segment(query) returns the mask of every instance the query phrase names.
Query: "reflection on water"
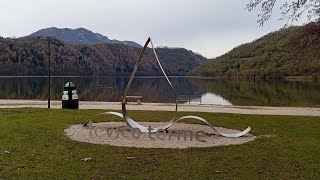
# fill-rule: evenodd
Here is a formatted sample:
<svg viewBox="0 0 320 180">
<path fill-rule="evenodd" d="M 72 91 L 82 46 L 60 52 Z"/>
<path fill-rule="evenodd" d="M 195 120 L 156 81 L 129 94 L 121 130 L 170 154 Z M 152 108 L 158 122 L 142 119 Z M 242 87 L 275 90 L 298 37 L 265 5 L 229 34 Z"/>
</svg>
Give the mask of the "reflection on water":
<svg viewBox="0 0 320 180">
<path fill-rule="evenodd" d="M 178 96 L 178 102 L 180 103 L 182 102 L 183 104 L 196 105 L 202 104 L 205 105 L 232 105 L 229 101 L 220 96 L 213 93 L 208 93 L 208 92 L 198 96 Z"/>
<path fill-rule="evenodd" d="M 225 105 L 232 105 L 232 103 L 231 103 L 227 100 L 220 96 L 213 93 L 206 93 L 201 96 L 201 104 L 210 104 Z"/>
<path fill-rule="evenodd" d="M 291 81 L 248 81 L 226 80 L 217 80 L 196 78 L 180 77 L 171 77 L 170 79 L 177 90 L 178 96 L 201 97 L 201 104 L 236 105 L 250 105 L 273 106 L 320 106 L 320 83 L 308 81 L 299 82 Z M 108 101 L 117 102 L 121 100 L 122 93 L 127 83 L 129 77 L 54 77 L 52 80 L 52 88 L 51 93 L 52 99 L 61 100 L 62 90 L 65 82 L 72 81 L 76 84 L 79 94 L 79 101 Z M 0 99 L 47 99 L 48 89 L 48 80 L 44 77 L 2 77 L 0 80 Z M 142 102 L 148 102 L 171 103 L 175 102 L 173 93 L 166 81 L 164 77 L 142 77 L 135 78 L 128 94 L 131 95 L 143 96 Z M 199 104 L 199 98 L 191 99 L 191 103 Z"/>
</svg>

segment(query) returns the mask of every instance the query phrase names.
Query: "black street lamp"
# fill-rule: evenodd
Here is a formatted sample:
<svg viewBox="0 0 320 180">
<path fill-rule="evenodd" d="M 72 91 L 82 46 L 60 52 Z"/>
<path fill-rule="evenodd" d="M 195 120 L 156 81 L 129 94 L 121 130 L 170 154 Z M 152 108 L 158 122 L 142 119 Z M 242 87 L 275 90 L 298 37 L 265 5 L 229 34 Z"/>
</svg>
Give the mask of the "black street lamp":
<svg viewBox="0 0 320 180">
<path fill-rule="evenodd" d="M 51 46 L 50 37 L 48 37 L 48 47 L 49 51 L 48 56 L 49 61 L 48 62 L 48 69 L 49 67 L 48 74 L 48 80 L 49 84 L 48 89 L 48 107 L 50 110 L 50 106 L 51 92 Z"/>
</svg>

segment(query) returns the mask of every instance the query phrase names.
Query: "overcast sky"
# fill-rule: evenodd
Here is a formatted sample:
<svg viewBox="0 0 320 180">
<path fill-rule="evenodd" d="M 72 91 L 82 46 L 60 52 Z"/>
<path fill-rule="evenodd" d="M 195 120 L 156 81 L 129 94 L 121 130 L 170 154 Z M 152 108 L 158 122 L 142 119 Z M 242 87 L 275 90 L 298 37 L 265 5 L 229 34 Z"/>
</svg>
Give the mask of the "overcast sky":
<svg viewBox="0 0 320 180">
<path fill-rule="evenodd" d="M 103 34 L 111 39 L 126 40 L 131 40 L 143 45 L 149 35 L 151 36 L 155 45 L 159 46 L 182 47 L 195 51 L 209 58 L 224 54 L 240 44 L 252 41 L 269 32 L 277 30 L 284 26 L 285 22 L 277 20 L 280 16 L 278 5 L 270 21 L 266 23 L 264 27 L 261 27 L 256 23 L 258 11 L 249 13 L 244 9 L 249 0 L 0 0 L 0 36 L 7 37 L 19 37 L 28 35 L 40 29 L 49 27 L 68 28 L 75 28 L 82 27 Z M 279 0 L 278 4 L 281 4 L 284 0 Z"/>
</svg>

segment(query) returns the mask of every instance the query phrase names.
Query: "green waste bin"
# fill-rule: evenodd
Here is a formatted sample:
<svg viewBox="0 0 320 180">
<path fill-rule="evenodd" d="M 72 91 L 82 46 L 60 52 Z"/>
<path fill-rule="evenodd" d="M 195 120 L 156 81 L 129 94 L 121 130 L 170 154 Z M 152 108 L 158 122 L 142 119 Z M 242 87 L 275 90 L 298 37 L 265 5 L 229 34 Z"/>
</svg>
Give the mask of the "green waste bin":
<svg viewBox="0 0 320 180">
<path fill-rule="evenodd" d="M 70 81 L 66 83 L 63 90 L 62 101 L 62 108 L 65 109 L 77 109 L 79 108 L 79 104 L 77 92 L 75 85 Z"/>
</svg>

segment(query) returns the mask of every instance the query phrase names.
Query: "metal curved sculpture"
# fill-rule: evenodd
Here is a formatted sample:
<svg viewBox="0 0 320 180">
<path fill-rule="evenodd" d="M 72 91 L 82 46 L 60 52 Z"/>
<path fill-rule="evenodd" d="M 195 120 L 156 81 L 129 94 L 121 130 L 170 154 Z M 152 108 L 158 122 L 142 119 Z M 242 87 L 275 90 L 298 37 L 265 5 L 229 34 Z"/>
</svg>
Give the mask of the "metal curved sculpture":
<svg viewBox="0 0 320 180">
<path fill-rule="evenodd" d="M 123 118 L 128 126 L 131 128 L 137 128 L 142 132 L 149 132 L 149 127 L 144 126 L 135 121 L 129 117 L 127 112 L 126 105 L 126 97 L 128 93 L 130 87 L 136 73 L 138 67 L 142 59 L 144 53 L 149 43 L 151 43 L 152 49 L 155 56 L 158 64 L 160 68 L 168 83 L 172 89 L 175 97 L 176 102 L 174 115 L 173 116 L 169 122 L 164 125 L 160 127 L 152 128 L 151 132 L 156 132 L 161 129 L 162 130 L 166 130 L 176 122 L 186 119 L 195 119 L 203 122 L 207 124 L 213 130 L 214 134 L 219 135 L 225 137 L 239 137 L 243 136 L 248 133 L 251 129 L 250 127 L 239 133 L 234 134 L 230 134 L 224 133 L 219 131 L 206 120 L 203 118 L 196 116 L 184 116 L 177 119 L 176 118 L 177 111 L 178 107 L 178 103 L 176 91 L 174 87 L 163 69 L 156 52 L 154 46 L 150 37 L 149 37 L 140 53 L 140 54 L 136 62 L 132 73 L 125 89 L 122 98 L 122 114 L 117 112 L 106 112 L 101 114 L 109 114 L 117 116 Z"/>
</svg>

